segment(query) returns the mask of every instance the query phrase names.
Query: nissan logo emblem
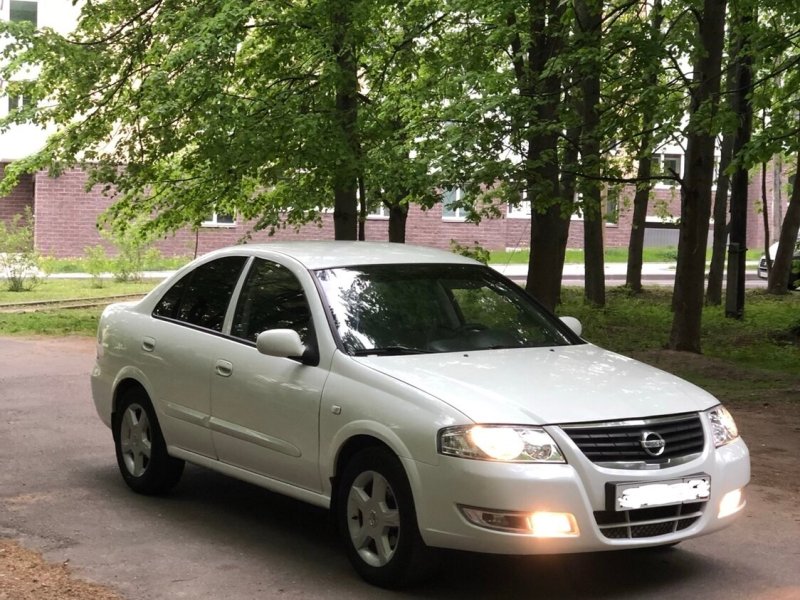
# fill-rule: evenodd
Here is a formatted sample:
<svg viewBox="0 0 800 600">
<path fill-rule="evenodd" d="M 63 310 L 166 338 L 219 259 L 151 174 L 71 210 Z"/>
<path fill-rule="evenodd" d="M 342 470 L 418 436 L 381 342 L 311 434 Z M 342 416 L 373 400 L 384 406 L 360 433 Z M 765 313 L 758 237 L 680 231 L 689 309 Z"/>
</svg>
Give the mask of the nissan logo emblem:
<svg viewBox="0 0 800 600">
<path fill-rule="evenodd" d="M 640 443 L 645 452 L 651 456 L 656 457 L 662 455 L 665 449 L 666 443 L 660 434 L 650 431 L 642 432 Z"/>
</svg>

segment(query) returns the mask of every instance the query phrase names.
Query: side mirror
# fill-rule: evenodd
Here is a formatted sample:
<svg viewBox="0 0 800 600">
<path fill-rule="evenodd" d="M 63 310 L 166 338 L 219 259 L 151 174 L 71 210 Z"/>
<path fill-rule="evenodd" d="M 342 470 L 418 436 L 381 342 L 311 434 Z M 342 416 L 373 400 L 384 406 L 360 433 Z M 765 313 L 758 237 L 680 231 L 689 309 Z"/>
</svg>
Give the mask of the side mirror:
<svg viewBox="0 0 800 600">
<path fill-rule="evenodd" d="M 257 336 L 256 343 L 257 350 L 263 355 L 301 360 L 306 351 L 306 347 L 302 342 L 299 335 L 296 331 L 289 329 L 273 329 L 262 332 Z"/>
<path fill-rule="evenodd" d="M 582 325 L 578 319 L 568 316 L 560 317 L 560 320 L 571 330 L 577 335 L 580 336 L 582 335 Z"/>
</svg>

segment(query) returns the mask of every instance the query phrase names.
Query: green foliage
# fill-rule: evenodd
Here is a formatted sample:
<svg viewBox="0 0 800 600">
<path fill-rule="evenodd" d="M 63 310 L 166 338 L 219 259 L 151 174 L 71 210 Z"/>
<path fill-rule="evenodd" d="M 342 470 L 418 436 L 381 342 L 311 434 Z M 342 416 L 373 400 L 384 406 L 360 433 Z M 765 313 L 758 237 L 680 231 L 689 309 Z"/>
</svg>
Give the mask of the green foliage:
<svg viewBox="0 0 800 600">
<path fill-rule="evenodd" d="M 474 245 L 461 245 L 456 240 L 450 239 L 450 251 L 456 254 L 459 254 L 485 264 L 489 263 L 491 256 L 491 252 L 484 248 L 476 241 L 475 241 Z"/>
<path fill-rule="evenodd" d="M 156 263 L 161 259 L 161 255 L 157 248 L 151 247 L 151 241 L 154 235 L 152 229 L 147 228 L 151 222 L 148 218 L 140 216 L 123 224 L 115 223 L 109 228 L 101 231 L 101 235 L 113 245 L 117 252 L 116 256 L 107 262 L 117 282 L 140 281 L 145 264 Z M 98 262 L 102 262 L 106 252 L 97 249 L 94 251 Z M 89 264 L 89 267 L 98 266 Z"/>
<path fill-rule="evenodd" d="M 25 213 L 14 215 L 10 223 L 0 222 L 0 276 L 5 278 L 7 290 L 14 292 L 20 292 L 30 290 L 38 284 L 40 279 L 38 268 L 38 256 L 34 249 L 34 240 L 33 217 L 30 208 L 26 207 Z"/>
<path fill-rule="evenodd" d="M 92 287 L 101 288 L 104 286 L 104 280 L 102 276 L 109 269 L 110 261 L 103 246 L 99 245 L 84 248 L 86 272 L 91 276 L 91 281 Z"/>
<path fill-rule="evenodd" d="M 51 255 L 38 255 L 38 267 L 41 274 L 45 279 L 55 272 L 56 267 L 57 263 L 57 259 Z"/>
<path fill-rule="evenodd" d="M 706 355 L 727 360 L 743 367 L 783 372 L 794 377 L 800 368 L 800 345 L 796 333 L 800 324 L 800 294 L 796 293 L 780 297 L 770 296 L 759 289 L 747 293 L 747 307 L 743 320 L 727 319 L 721 307 L 705 307 L 703 313 L 702 346 Z M 671 306 L 671 290 L 650 288 L 637 295 L 630 295 L 621 287 L 610 290 L 608 305 L 602 309 L 593 308 L 582 299 L 580 290 L 565 288 L 562 293 L 562 303 L 558 308 L 558 314 L 579 317 L 584 327 L 584 338 L 608 349 L 627 354 L 662 349 L 668 337 L 672 318 Z"/>
<path fill-rule="evenodd" d="M 422 151 L 413 152 L 422 126 L 414 113 L 425 83 L 416 75 L 418 50 L 430 46 L 440 4 L 429 0 L 415 0 L 409 3 L 371 3 L 360 0 L 317 0 L 301 3 L 241 2 L 237 0 L 187 1 L 177 6 L 169 0 L 113 0 L 82 4 L 77 30 L 65 36 L 49 29 L 38 30 L 13 23 L 0 24 L 9 38 L 4 50 L 3 80 L 31 100 L 20 110 L 12 112 L 0 125 L 25 122 L 55 123 L 58 128 L 43 150 L 9 166 L 1 189 L 9 190 L 21 173 L 47 168 L 55 174 L 76 163 L 91 172 L 91 182 L 117 197 L 109 218 L 121 228 L 139 215 L 148 215 L 145 232 L 163 232 L 200 224 L 214 209 L 255 221 L 254 229 L 290 227 L 320 219 L 320 209 L 333 206 L 333 190 L 342 180 L 355 191 L 356 175 L 365 178 L 369 202 L 435 202 L 434 185 Z M 30 64 L 40 67 L 38 79 L 13 77 Z M 356 87 L 345 107 L 343 90 L 353 82 Z M 346 56 L 355 58 L 354 65 L 344 64 Z"/>
<path fill-rule="evenodd" d="M 147 271 L 169 271 L 176 270 L 182 267 L 190 261 L 192 257 L 186 256 L 154 256 L 145 261 L 142 266 L 142 270 Z M 87 260 L 85 256 L 80 258 L 51 258 L 51 263 L 49 267 L 48 273 L 89 273 L 90 269 L 87 264 Z M 107 267 L 105 271 L 109 271 L 111 267 Z"/>
<path fill-rule="evenodd" d="M 123 283 L 111 281 L 101 289 L 93 287 L 89 278 L 71 278 L 67 279 L 51 278 L 43 282 L 33 290 L 22 295 L 0 289 L 0 305 L 16 307 L 20 307 L 31 302 L 44 302 L 62 300 L 87 299 L 109 298 L 122 295 L 143 295 L 157 285 L 160 280 L 146 279 L 139 282 L 127 282 Z"/>
</svg>

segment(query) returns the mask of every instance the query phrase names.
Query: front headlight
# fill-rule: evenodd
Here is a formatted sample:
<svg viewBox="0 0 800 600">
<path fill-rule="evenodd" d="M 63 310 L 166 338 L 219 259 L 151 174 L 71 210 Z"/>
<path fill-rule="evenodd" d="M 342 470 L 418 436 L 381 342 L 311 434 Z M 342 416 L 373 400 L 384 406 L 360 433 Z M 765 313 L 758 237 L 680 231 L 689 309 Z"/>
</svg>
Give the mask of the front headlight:
<svg viewBox="0 0 800 600">
<path fill-rule="evenodd" d="M 729 443 L 735 440 L 739 437 L 738 429 L 732 416 L 721 404 L 707 411 L 708 418 L 711 425 L 713 439 L 715 447 L 719 447 Z"/>
<path fill-rule="evenodd" d="M 446 455 L 479 460 L 492 460 L 506 462 L 537 463 L 562 463 L 566 462 L 560 450 L 549 434 L 542 429 L 534 427 L 499 425 L 474 425 L 450 427 L 440 430 L 438 442 L 439 452 Z"/>
</svg>

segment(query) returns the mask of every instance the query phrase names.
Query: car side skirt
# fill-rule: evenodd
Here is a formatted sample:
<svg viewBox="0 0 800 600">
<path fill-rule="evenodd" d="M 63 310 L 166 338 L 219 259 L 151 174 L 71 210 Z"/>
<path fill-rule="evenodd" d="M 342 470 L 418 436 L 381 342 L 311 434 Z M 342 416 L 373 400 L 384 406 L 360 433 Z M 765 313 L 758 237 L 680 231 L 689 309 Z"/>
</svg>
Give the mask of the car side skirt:
<svg viewBox="0 0 800 600">
<path fill-rule="evenodd" d="M 168 446 L 168 453 L 172 456 L 226 475 L 293 498 L 329 510 L 331 501 L 330 497 L 311 491 L 237 467 L 173 446 Z"/>
</svg>

